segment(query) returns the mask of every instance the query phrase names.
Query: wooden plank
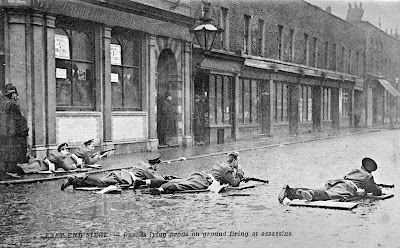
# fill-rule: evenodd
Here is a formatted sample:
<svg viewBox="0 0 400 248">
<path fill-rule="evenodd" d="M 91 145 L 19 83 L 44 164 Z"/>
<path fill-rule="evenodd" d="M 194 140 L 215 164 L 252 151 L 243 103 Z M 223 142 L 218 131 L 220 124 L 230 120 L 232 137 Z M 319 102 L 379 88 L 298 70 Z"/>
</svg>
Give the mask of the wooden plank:
<svg viewBox="0 0 400 248">
<path fill-rule="evenodd" d="M 351 210 L 356 207 L 360 203 L 356 202 L 346 202 L 330 201 L 332 200 L 326 201 L 315 201 L 309 202 L 302 200 L 301 200 L 296 199 L 291 201 L 288 205 L 291 206 L 303 207 L 322 208 L 332 209 L 345 210 Z"/>
<path fill-rule="evenodd" d="M 353 201 L 366 199 L 375 200 L 383 200 L 388 199 L 394 197 L 394 194 L 384 194 L 380 196 L 374 196 L 369 194 L 367 195 L 359 196 L 351 198 L 349 201 Z"/>
</svg>

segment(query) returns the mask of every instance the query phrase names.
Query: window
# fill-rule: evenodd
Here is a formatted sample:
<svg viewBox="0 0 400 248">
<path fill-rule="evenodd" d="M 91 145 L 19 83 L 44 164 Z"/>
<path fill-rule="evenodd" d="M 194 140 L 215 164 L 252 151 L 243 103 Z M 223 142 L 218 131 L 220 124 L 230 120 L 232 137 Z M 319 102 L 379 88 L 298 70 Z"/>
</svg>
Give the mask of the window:
<svg viewBox="0 0 400 248">
<path fill-rule="evenodd" d="M 209 90 L 210 122 L 212 124 L 230 124 L 231 122 L 232 93 L 233 77 L 229 76 L 223 75 L 212 74 L 210 78 Z"/>
<path fill-rule="evenodd" d="M 308 34 L 304 34 L 304 64 L 308 66 L 309 64 L 309 38 Z"/>
<path fill-rule="evenodd" d="M 351 73 L 351 64 L 352 66 L 351 59 L 352 59 L 351 56 L 352 52 L 350 48 L 349 50 L 348 53 L 348 57 L 347 61 L 348 59 L 347 68 L 347 72 L 350 73 Z"/>
<path fill-rule="evenodd" d="M 278 59 L 281 60 L 283 59 L 283 26 L 279 25 L 278 26 Z"/>
<path fill-rule="evenodd" d="M 318 63 L 317 64 L 318 58 L 318 42 L 317 38 L 314 37 L 313 40 L 313 66 L 316 67 L 317 67 Z"/>
<path fill-rule="evenodd" d="M 258 123 L 257 114 L 259 101 L 257 100 L 259 95 L 258 88 L 258 81 L 253 79 L 242 79 L 241 77 L 239 84 L 239 97 L 238 122 L 246 124 L 254 123 Z"/>
<path fill-rule="evenodd" d="M 294 30 L 292 29 L 290 29 L 290 34 L 289 49 L 289 62 L 292 62 L 294 59 Z"/>
<path fill-rule="evenodd" d="M 55 47 L 56 69 L 56 102 L 57 110 L 71 109 L 78 110 L 94 110 L 95 106 L 95 88 L 94 65 L 94 53 L 93 30 L 89 24 L 80 24 L 73 22 L 67 24 L 63 23 L 56 23 L 57 27 L 55 33 Z"/>
<path fill-rule="evenodd" d="M 244 35 L 243 46 L 243 50 L 245 54 L 250 54 L 251 45 L 250 28 L 250 21 L 251 17 L 247 15 L 244 15 Z"/>
<path fill-rule="evenodd" d="M 275 92 L 274 117 L 275 122 L 287 122 L 288 120 L 288 84 L 283 82 L 275 82 L 274 84 L 275 88 Z"/>
<path fill-rule="evenodd" d="M 344 117 L 348 117 L 350 113 L 350 95 L 351 91 L 348 89 L 341 89 L 342 91 L 342 103 L 341 116 Z"/>
<path fill-rule="evenodd" d="M 331 120 L 331 89 L 326 87 L 323 87 L 323 97 L 322 106 L 323 114 L 322 119 L 325 120 Z"/>
<path fill-rule="evenodd" d="M 359 72 L 359 68 L 360 60 L 359 51 L 357 51 L 356 54 L 356 59 L 355 70 L 355 74 L 358 74 Z"/>
<path fill-rule="evenodd" d="M 113 30 L 110 48 L 111 56 L 111 80 L 112 102 L 112 110 L 141 110 L 141 79 L 140 68 L 141 56 L 141 33 L 116 31 Z"/>
<path fill-rule="evenodd" d="M 328 64 L 329 60 L 329 45 L 327 41 L 325 43 L 325 52 L 324 57 L 325 55 L 324 59 L 325 63 L 325 69 L 329 69 L 329 62 Z"/>
<path fill-rule="evenodd" d="M 301 87 L 300 97 L 299 108 L 299 113 L 300 117 L 299 118 L 301 122 L 302 122 L 312 121 L 312 91 L 311 86 L 303 85 Z"/>
<path fill-rule="evenodd" d="M 337 54 L 335 53 L 337 53 L 336 49 L 337 51 L 337 45 L 335 44 L 333 44 L 332 51 L 332 70 L 335 71 L 337 70 Z"/>
<path fill-rule="evenodd" d="M 259 27 L 258 34 L 258 45 L 259 49 L 258 53 L 260 56 L 264 56 L 265 37 L 265 33 L 264 31 L 265 27 L 264 20 L 259 19 L 261 20 L 259 20 L 258 29 Z"/>
<path fill-rule="evenodd" d="M 342 47 L 342 51 L 341 58 L 342 62 L 341 67 L 341 71 L 344 72 L 345 72 L 345 47 Z"/>
<path fill-rule="evenodd" d="M 226 8 L 221 7 L 221 27 L 224 31 L 221 36 L 222 45 L 223 49 L 228 50 L 229 50 L 229 24 L 228 13 L 228 9 Z"/>
</svg>

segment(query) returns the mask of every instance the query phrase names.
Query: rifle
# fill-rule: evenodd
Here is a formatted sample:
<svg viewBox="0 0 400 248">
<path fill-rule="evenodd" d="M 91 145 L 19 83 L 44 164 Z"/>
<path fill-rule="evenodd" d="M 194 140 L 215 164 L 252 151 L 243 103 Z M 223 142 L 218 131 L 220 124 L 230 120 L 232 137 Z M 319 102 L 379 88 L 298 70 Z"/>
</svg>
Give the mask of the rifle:
<svg viewBox="0 0 400 248">
<path fill-rule="evenodd" d="M 252 177 L 246 177 L 241 180 L 245 182 L 252 181 L 265 183 L 269 183 L 269 180 L 265 180 Z"/>
<path fill-rule="evenodd" d="M 389 184 L 391 185 L 387 184 L 377 184 L 377 186 L 385 188 L 394 188 L 394 184 Z"/>
<path fill-rule="evenodd" d="M 110 148 L 112 149 L 103 150 L 105 151 L 100 151 L 100 153 L 98 154 L 103 155 L 108 152 L 111 151 L 115 150 L 115 148 Z"/>
</svg>

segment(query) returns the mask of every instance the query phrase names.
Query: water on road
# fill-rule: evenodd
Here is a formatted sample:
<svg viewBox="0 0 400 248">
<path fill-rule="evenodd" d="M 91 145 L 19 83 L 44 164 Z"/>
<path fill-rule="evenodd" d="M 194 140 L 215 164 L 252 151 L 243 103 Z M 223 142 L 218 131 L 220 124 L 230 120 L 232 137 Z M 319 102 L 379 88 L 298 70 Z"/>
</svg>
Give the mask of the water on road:
<svg viewBox="0 0 400 248">
<path fill-rule="evenodd" d="M 322 186 L 326 180 L 340 178 L 353 169 L 361 166 L 361 159 L 366 156 L 375 159 L 379 167 L 374 175 L 376 182 L 390 184 L 399 182 L 399 142 L 400 130 L 391 130 L 257 150 L 241 152 L 239 157 L 240 163 L 247 176 L 269 179 L 269 184 L 258 184 L 258 187 L 237 192 L 218 194 L 206 193 L 153 196 L 131 191 L 123 191 L 121 195 L 100 195 L 93 192 L 75 191 L 71 189 L 60 191 L 60 181 L 20 185 L 0 185 L 1 200 L 0 235 L 0 246 L 19 247 L 249 247 L 399 247 L 398 242 L 400 235 L 397 229 L 400 217 L 398 187 L 391 190 L 396 196 L 384 201 L 364 201 L 356 208 L 351 211 L 292 207 L 278 204 L 277 196 L 284 183 L 294 187 L 315 187 Z M 215 161 L 226 159 L 221 156 L 164 164 L 159 169 L 162 174 L 186 175 L 193 171 L 207 170 Z"/>
</svg>

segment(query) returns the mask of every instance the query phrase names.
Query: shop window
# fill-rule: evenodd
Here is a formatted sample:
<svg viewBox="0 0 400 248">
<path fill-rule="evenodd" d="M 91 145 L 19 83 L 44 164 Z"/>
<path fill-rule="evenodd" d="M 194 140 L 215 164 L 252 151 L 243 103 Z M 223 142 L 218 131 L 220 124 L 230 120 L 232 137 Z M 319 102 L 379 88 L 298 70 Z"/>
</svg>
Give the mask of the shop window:
<svg viewBox="0 0 400 248">
<path fill-rule="evenodd" d="M 95 107 L 95 88 L 94 65 L 94 51 L 93 32 L 89 25 L 84 26 L 71 24 L 69 25 L 62 25 L 56 29 L 55 36 L 56 79 L 56 102 L 57 110 L 63 110 L 67 109 L 78 110 L 93 110 Z M 83 27 L 75 30 L 75 26 Z"/>
<path fill-rule="evenodd" d="M 275 95 L 274 114 L 275 112 L 274 118 L 275 122 L 287 122 L 288 120 L 288 84 L 286 83 L 280 82 L 276 82 L 274 83 L 275 89 Z"/>
<path fill-rule="evenodd" d="M 140 34 L 127 32 L 123 35 L 113 34 L 110 47 L 111 59 L 111 79 L 112 101 L 112 110 L 141 110 L 141 78 L 140 69 L 141 45 Z"/>
<path fill-rule="evenodd" d="M 341 116 L 344 117 L 348 117 L 350 113 L 350 94 L 352 92 L 348 89 L 342 89 L 342 103 Z"/>
<path fill-rule="evenodd" d="M 258 89 L 258 84 L 257 80 L 251 79 L 240 79 L 238 96 L 239 98 L 239 107 L 237 115 L 239 116 L 238 122 L 244 124 L 258 123 L 258 117 L 257 115 L 259 102 L 258 101 L 259 94 Z"/>
<path fill-rule="evenodd" d="M 233 77 L 222 75 L 211 74 L 210 79 L 209 88 L 209 112 L 210 124 L 215 124 L 219 125 L 224 124 L 230 124 L 231 122 L 232 95 L 232 91 Z"/>
<path fill-rule="evenodd" d="M 303 85 L 301 87 L 299 107 L 300 122 L 301 121 L 303 122 L 312 121 L 312 91 L 311 86 Z"/>
<path fill-rule="evenodd" d="M 326 87 L 323 87 L 323 95 L 322 108 L 323 114 L 322 119 L 325 120 L 331 120 L 331 89 Z"/>
</svg>

